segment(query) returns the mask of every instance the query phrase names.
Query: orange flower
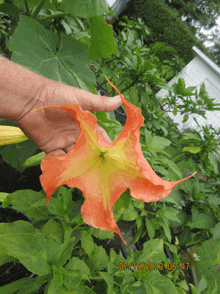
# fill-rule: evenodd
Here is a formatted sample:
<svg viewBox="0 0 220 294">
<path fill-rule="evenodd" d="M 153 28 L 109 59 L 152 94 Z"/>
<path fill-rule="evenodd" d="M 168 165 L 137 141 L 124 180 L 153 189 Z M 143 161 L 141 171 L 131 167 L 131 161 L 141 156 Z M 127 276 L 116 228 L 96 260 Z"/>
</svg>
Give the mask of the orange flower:
<svg viewBox="0 0 220 294">
<path fill-rule="evenodd" d="M 115 88 L 124 103 L 127 113 L 127 120 L 125 125 L 121 132 L 113 142 L 107 143 L 104 138 L 100 135 L 96 128 L 97 119 L 92 113 L 83 111 L 79 105 L 66 105 L 60 106 L 50 105 L 37 109 L 37 110 L 49 107 L 59 108 L 67 111 L 74 117 L 80 128 L 80 134 L 76 143 L 72 150 L 66 154 L 61 156 L 56 156 L 52 154 L 46 155 L 42 160 L 41 164 L 42 174 L 40 177 L 41 184 L 47 196 L 47 200 L 46 204 L 48 204 L 53 193 L 57 188 L 64 184 L 70 187 L 75 187 L 81 190 L 85 197 L 85 201 L 81 208 L 81 213 L 82 217 L 87 224 L 102 230 L 111 230 L 118 234 L 124 242 L 120 231 L 114 219 L 113 212 L 113 207 L 115 203 L 124 191 L 129 187 L 131 196 L 139 200 L 150 202 L 156 201 L 167 196 L 177 184 L 193 176 L 194 174 L 178 181 L 171 182 L 161 179 L 153 170 L 143 155 L 139 141 L 140 137 L 139 129 L 143 125 L 144 119 L 139 108 L 133 105 L 126 100 L 112 83 L 107 79 L 111 86 Z"/>
</svg>

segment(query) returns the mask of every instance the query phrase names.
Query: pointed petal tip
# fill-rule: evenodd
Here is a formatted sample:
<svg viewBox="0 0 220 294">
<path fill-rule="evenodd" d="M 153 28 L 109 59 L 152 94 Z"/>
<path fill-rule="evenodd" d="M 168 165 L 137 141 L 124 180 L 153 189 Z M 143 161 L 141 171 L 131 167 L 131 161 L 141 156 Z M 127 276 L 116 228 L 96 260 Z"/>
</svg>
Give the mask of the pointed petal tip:
<svg viewBox="0 0 220 294">
<path fill-rule="evenodd" d="M 128 246 L 125 240 L 122 238 L 122 239 L 126 246 Z"/>
<path fill-rule="evenodd" d="M 42 107 L 41 107 L 31 111 L 31 112 L 35 112 L 44 108 L 46 106 Z"/>
</svg>

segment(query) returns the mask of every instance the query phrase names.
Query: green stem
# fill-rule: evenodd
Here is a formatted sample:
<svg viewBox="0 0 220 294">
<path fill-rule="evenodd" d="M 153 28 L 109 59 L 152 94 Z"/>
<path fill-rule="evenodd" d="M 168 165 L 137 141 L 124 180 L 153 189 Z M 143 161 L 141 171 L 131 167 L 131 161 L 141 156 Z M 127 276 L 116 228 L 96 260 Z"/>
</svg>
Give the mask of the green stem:
<svg viewBox="0 0 220 294">
<path fill-rule="evenodd" d="M 57 18 L 62 17 L 67 15 L 67 16 L 72 14 L 70 13 L 62 12 L 60 13 L 55 14 L 51 15 L 48 15 L 43 17 L 39 17 L 38 20 L 40 21 L 44 21 L 45 20 Z"/>
<path fill-rule="evenodd" d="M 184 155 L 182 158 L 176 161 L 173 162 L 176 164 L 181 161 L 185 159 L 188 159 L 186 158 L 190 156 Z"/>
<path fill-rule="evenodd" d="M 27 13 L 27 16 L 30 16 L 31 15 L 30 12 L 27 0 L 24 0 Z"/>
<path fill-rule="evenodd" d="M 46 1 L 47 0 L 40 0 L 37 5 L 34 11 L 31 16 L 34 20 L 35 19 L 44 5 Z"/>
<path fill-rule="evenodd" d="M 81 223 L 77 225 L 72 229 L 73 231 L 77 230 L 77 228 L 81 226 L 84 222 L 82 221 Z"/>
</svg>

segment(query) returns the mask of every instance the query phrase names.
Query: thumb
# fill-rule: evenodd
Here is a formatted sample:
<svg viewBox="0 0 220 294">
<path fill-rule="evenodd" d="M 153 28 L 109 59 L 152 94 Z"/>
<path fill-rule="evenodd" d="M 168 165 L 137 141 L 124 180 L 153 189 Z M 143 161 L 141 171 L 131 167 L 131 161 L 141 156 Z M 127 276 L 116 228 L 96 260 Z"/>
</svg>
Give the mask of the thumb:
<svg viewBox="0 0 220 294">
<path fill-rule="evenodd" d="M 119 107 L 120 107 L 123 102 L 122 101 L 119 95 L 114 97 L 100 96 L 95 94 L 89 93 L 85 91 L 85 93 L 86 95 L 80 99 L 79 100 L 79 104 L 83 110 L 88 110 L 100 112 L 110 112 L 115 110 Z"/>
</svg>

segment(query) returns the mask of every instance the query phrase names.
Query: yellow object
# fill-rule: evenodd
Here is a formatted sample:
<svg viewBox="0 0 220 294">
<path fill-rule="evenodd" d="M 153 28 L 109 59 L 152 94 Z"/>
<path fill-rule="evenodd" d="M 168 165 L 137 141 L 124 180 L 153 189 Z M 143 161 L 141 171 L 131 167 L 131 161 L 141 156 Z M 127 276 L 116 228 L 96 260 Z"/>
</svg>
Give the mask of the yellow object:
<svg viewBox="0 0 220 294">
<path fill-rule="evenodd" d="M 17 143 L 24 141 L 28 139 L 25 134 L 21 131 L 21 129 L 17 127 L 7 126 L 0 126 L 0 146 L 5 145 L 7 145 Z"/>
</svg>

